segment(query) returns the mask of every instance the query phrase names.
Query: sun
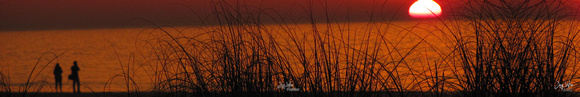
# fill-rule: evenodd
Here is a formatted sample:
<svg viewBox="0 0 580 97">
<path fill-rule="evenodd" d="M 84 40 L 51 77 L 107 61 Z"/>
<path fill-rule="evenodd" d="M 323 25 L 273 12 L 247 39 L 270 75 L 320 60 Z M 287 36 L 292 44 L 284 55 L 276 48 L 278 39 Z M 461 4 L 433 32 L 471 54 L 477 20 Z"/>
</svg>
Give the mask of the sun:
<svg viewBox="0 0 580 97">
<path fill-rule="evenodd" d="M 441 13 L 442 11 L 440 6 L 435 1 L 431 0 L 417 0 L 409 9 L 409 15 L 416 18 L 420 18 L 435 17 L 441 15 Z"/>
</svg>

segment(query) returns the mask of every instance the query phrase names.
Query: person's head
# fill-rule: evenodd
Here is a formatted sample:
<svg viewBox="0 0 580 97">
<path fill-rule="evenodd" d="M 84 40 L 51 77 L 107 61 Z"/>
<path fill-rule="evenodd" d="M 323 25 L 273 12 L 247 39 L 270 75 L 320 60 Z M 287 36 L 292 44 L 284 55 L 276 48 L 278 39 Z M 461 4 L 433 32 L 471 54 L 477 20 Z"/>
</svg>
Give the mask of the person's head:
<svg viewBox="0 0 580 97">
<path fill-rule="evenodd" d="M 77 61 L 74 61 L 73 63 L 76 67 L 77 65 Z"/>
<path fill-rule="evenodd" d="M 56 63 L 57 68 L 59 65 L 59 63 Z"/>
</svg>

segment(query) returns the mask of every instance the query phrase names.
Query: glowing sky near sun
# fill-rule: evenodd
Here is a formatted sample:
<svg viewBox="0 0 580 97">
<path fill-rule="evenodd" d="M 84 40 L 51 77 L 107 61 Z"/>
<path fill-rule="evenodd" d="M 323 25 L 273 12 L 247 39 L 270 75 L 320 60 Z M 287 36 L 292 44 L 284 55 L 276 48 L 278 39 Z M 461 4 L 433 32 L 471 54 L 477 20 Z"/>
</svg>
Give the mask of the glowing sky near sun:
<svg viewBox="0 0 580 97">
<path fill-rule="evenodd" d="M 200 23 L 199 17 L 205 17 L 213 13 L 212 1 L 227 1 L 232 4 L 236 4 L 235 0 L 4 0 L 0 0 L 0 31 L 23 30 L 73 29 L 123 28 L 124 27 L 147 27 L 151 25 L 141 21 L 129 21 L 136 18 L 144 19 L 160 25 L 179 26 L 196 25 Z M 312 17 L 322 20 L 329 15 L 337 20 L 346 20 L 346 18 L 351 21 L 368 21 L 371 17 L 382 16 L 390 16 L 397 20 L 413 20 L 407 13 L 406 9 L 410 7 L 415 0 L 326 0 L 329 2 L 322 2 L 323 0 L 246 0 L 242 4 L 257 8 L 267 9 L 262 13 L 267 13 L 272 16 L 279 16 L 291 20 L 301 20 L 298 18 L 308 17 L 308 11 L 312 11 Z M 446 2 L 436 2 L 442 5 L 447 5 Z"/>
</svg>

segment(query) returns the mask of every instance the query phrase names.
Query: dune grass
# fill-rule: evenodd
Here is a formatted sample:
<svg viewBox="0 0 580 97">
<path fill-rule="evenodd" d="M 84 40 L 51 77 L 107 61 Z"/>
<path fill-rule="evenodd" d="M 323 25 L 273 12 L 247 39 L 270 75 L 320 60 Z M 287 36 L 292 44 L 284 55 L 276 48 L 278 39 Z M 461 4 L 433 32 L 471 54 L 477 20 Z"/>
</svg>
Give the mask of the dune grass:
<svg viewBox="0 0 580 97">
<path fill-rule="evenodd" d="M 153 61 L 151 66 L 154 70 L 153 78 L 155 83 L 154 92 L 167 93 L 175 93 L 175 95 L 186 95 L 190 93 L 197 95 L 204 95 L 216 93 L 222 93 L 229 96 L 238 95 L 269 96 L 267 92 L 284 92 L 275 88 L 279 82 L 291 82 L 306 95 L 319 96 L 409 96 L 410 91 L 434 91 L 440 94 L 446 90 L 438 89 L 426 89 L 422 83 L 439 82 L 441 80 L 433 80 L 437 74 L 433 75 L 415 69 L 417 61 L 410 61 L 406 59 L 419 50 L 420 45 L 427 43 L 424 38 L 431 35 L 419 35 L 411 32 L 412 29 L 422 29 L 415 26 L 409 28 L 393 25 L 391 20 L 387 18 L 354 27 L 349 20 L 339 20 L 326 13 L 326 19 L 319 22 L 314 16 L 313 5 L 301 6 L 306 14 L 301 21 L 286 20 L 277 11 L 236 3 L 217 0 L 213 3 L 215 14 L 199 19 L 218 25 L 189 28 L 202 32 L 193 34 L 169 27 L 155 26 L 160 32 L 166 34 L 148 41 L 145 44 L 155 49 L 151 52 L 147 52 Z M 403 38 L 414 37 L 420 39 L 403 44 L 410 44 L 411 48 L 401 46 Z M 397 33 L 389 32 L 389 28 L 404 29 Z M 394 38 L 389 34 L 396 34 L 402 37 Z M 308 23 L 307 28 L 298 23 Z M 273 21 L 273 24 L 261 21 Z M 310 3 L 315 5 L 315 0 Z"/>
<path fill-rule="evenodd" d="M 153 27 L 163 34 L 153 39 L 145 41 L 146 46 L 153 48 L 152 52 L 145 52 L 145 57 L 151 59 L 150 66 L 155 73 L 151 75 L 155 84 L 152 92 L 161 96 L 200 96 L 271 96 L 292 94 L 306 96 L 448 96 L 500 96 L 504 95 L 523 96 L 569 96 L 571 92 L 565 92 L 554 88 L 557 82 L 571 81 L 576 83 L 578 67 L 576 44 L 578 31 L 576 23 L 574 10 L 563 0 L 540 1 L 527 0 L 505 1 L 472 0 L 459 2 L 464 9 L 457 9 L 445 19 L 438 17 L 436 23 L 443 23 L 428 25 L 416 24 L 409 27 L 394 24 L 391 18 L 372 19 L 367 23 L 356 25 L 347 18 L 343 20 L 336 18 L 331 9 L 323 9 L 325 13 L 314 13 L 314 6 L 326 6 L 324 1 L 312 0 L 307 6 L 298 6 L 306 15 L 296 20 L 289 20 L 274 10 L 248 5 L 242 2 L 232 2 L 224 0 L 214 0 L 212 3 L 214 14 L 198 18 L 211 25 L 188 28 L 195 29 L 191 32 L 171 27 L 157 26 Z M 279 82 L 291 82 L 301 91 L 289 92 L 275 88 Z M 440 44 L 426 40 L 432 37 L 450 44 Z M 321 20 L 314 17 L 321 14 L 326 17 Z M 412 41 L 405 40 L 413 37 Z M 426 33 L 413 33 L 421 31 Z M 396 31 L 391 29 L 401 29 Z"/>
<path fill-rule="evenodd" d="M 12 89 L 11 88 L 11 82 L 9 72 L 11 71 L 7 70 L 4 70 L 0 71 L 0 92 L 2 92 L 2 94 L 0 94 L 0 96 L 4 97 L 8 97 L 11 96 Z M 7 68 L 3 65 L 2 66 L 3 68 Z"/>
<path fill-rule="evenodd" d="M 472 0 L 463 2 L 465 10 L 458 10 L 458 16 L 468 22 L 459 25 L 464 25 L 451 30 L 456 41 L 455 44 L 456 50 L 452 53 L 453 59 L 450 63 L 455 64 L 456 71 L 461 72 L 453 75 L 457 79 L 456 88 L 464 92 L 460 95 L 469 96 L 479 96 L 483 97 L 492 96 L 510 95 L 517 96 L 564 96 L 565 92 L 555 88 L 557 81 L 561 82 L 568 81 L 577 81 L 578 64 L 577 49 L 576 45 L 578 32 L 576 19 L 568 17 L 576 17 L 576 9 L 572 9 L 569 4 L 570 1 L 562 0 L 521 0 L 503 1 Z"/>
<path fill-rule="evenodd" d="M 432 26 L 436 30 L 431 30 L 418 24 L 410 27 L 395 25 L 387 18 L 370 21 L 362 26 L 351 23 L 348 19 L 338 21 L 330 9 L 324 9 L 326 18 L 322 20 L 315 19 L 314 6 L 319 3 L 324 7 L 325 1 L 312 1 L 308 6 L 300 6 L 306 15 L 298 20 L 287 20 L 275 11 L 247 5 L 243 3 L 215 0 L 213 4 L 215 14 L 200 19 L 217 25 L 192 28 L 202 32 L 189 36 L 191 32 L 170 33 L 166 27 L 155 26 L 167 35 L 148 42 L 155 49 L 151 56 L 155 56 L 156 79 L 155 91 L 166 93 L 183 93 L 204 94 L 221 93 L 225 95 L 237 95 L 284 91 L 273 88 L 279 82 L 292 82 L 304 94 L 314 96 L 410 96 L 414 95 L 433 96 L 455 95 L 460 96 L 499 96 L 503 95 L 524 96 L 565 96 L 571 94 L 555 88 L 558 82 L 577 81 L 578 64 L 576 42 L 578 33 L 575 9 L 564 0 L 517 0 L 513 1 L 493 0 L 472 0 L 459 2 L 463 9 L 454 10 L 447 20 L 439 17 L 437 21 L 444 24 Z M 425 41 L 429 37 L 434 37 L 452 44 L 438 45 Z M 403 39 L 417 36 L 416 41 L 408 42 Z M 418 29 L 428 32 L 426 35 L 414 33 Z M 438 56 L 431 59 L 413 56 Z M 397 33 L 392 31 L 395 27 L 404 30 Z M 310 24 L 308 26 L 300 26 L 297 22 Z M 423 93 L 409 94 L 414 91 L 423 91 Z M 429 50 L 437 54 L 425 54 Z M 401 42 L 407 42 L 405 47 L 401 46 Z M 274 21 L 274 23 L 266 23 L 262 21 Z"/>
<path fill-rule="evenodd" d="M 414 70 L 412 62 L 406 60 L 413 52 L 417 52 L 417 47 L 425 42 L 422 38 L 427 37 L 411 33 L 407 30 L 397 33 L 403 37 L 392 39 L 385 30 L 391 27 L 396 28 L 400 26 L 392 26 L 391 21 L 384 21 L 365 24 L 360 28 L 351 27 L 349 20 L 338 20 L 326 13 L 327 19 L 320 22 L 314 18 L 312 9 L 314 5 L 301 6 L 307 15 L 301 18 L 305 21 L 295 21 L 287 20 L 275 11 L 237 3 L 215 0 L 213 4 L 215 14 L 199 19 L 218 25 L 189 28 L 203 33 L 182 32 L 181 30 L 170 27 L 154 26 L 165 35 L 146 41 L 146 45 L 155 49 L 147 53 L 153 61 L 151 66 L 154 70 L 153 78 L 155 83 L 153 92 L 168 93 L 175 93 L 175 95 L 205 95 L 217 93 L 232 96 L 237 95 L 272 96 L 271 92 L 283 93 L 283 91 L 275 88 L 279 82 L 292 82 L 303 94 L 315 96 L 379 96 L 383 95 L 396 96 L 408 96 L 407 92 L 421 90 L 421 85 L 416 83 L 423 81 L 414 78 L 421 76 L 413 73 L 423 72 Z M 399 45 L 404 37 L 417 37 L 421 40 L 411 42 L 411 48 L 404 48 Z M 262 21 L 273 21 L 274 23 L 268 23 Z M 300 23 L 308 23 L 307 27 Z M 390 93 L 380 93 L 376 91 L 388 92 Z M 399 28 L 403 29 L 414 29 L 412 28 Z"/>
</svg>

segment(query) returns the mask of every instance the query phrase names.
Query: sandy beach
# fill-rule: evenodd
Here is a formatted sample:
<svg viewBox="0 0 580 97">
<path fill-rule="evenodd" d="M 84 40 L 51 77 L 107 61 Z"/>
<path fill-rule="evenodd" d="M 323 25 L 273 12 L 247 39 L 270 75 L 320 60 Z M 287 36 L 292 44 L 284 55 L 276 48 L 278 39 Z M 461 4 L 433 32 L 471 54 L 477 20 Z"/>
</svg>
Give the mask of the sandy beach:
<svg viewBox="0 0 580 97">
<path fill-rule="evenodd" d="M 150 97 L 154 96 L 147 92 L 134 92 L 130 93 L 124 92 L 94 92 L 76 93 L 69 92 L 61 93 L 50 93 L 46 92 L 34 93 L 26 93 L 26 95 L 23 94 L 25 93 L 10 93 L 2 92 L 0 95 L 2 97 Z"/>
</svg>

